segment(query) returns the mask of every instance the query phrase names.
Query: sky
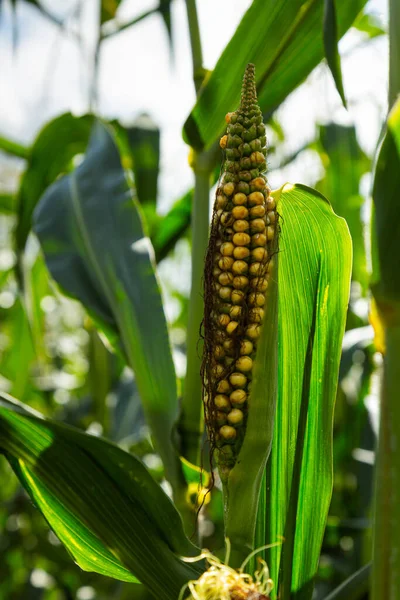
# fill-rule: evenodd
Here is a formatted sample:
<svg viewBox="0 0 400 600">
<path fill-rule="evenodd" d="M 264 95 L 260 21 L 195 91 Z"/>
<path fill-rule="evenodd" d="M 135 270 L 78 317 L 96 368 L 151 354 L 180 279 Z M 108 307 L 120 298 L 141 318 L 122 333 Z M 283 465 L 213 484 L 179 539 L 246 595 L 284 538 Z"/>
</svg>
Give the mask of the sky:
<svg viewBox="0 0 400 600">
<path fill-rule="evenodd" d="M 89 109 L 94 48 L 96 39 L 97 0 L 42 0 L 42 4 L 56 16 L 70 15 L 65 32 L 40 15 L 35 7 L 22 1 L 18 3 L 16 51 L 13 53 L 11 0 L 3 0 L 0 29 L 0 134 L 29 145 L 45 122 L 67 110 L 80 115 Z M 103 42 L 100 58 L 97 111 L 103 116 L 130 123 L 142 112 L 147 112 L 162 131 L 162 143 L 159 208 L 162 213 L 192 184 L 192 174 L 187 161 L 188 149 L 181 137 L 182 126 L 195 101 L 191 70 L 191 57 L 185 4 L 183 0 L 175 0 L 172 5 L 172 20 L 174 52 L 171 56 L 165 26 L 159 14 L 151 15 L 136 25 Z M 343 108 L 325 64 L 321 64 L 310 76 L 305 84 L 292 94 L 277 112 L 287 138 L 281 149 L 281 155 L 288 154 L 315 136 L 316 123 L 327 123 L 332 117 L 342 123 L 355 123 L 360 143 L 369 154 L 373 154 L 386 108 L 387 70 L 387 39 L 381 38 L 368 45 L 362 43 L 362 36 L 350 31 L 341 42 L 344 84 L 350 107 L 348 112 Z M 205 68 L 212 69 L 248 6 L 251 0 L 200 0 L 198 7 Z M 288 168 L 271 174 L 271 187 L 278 187 L 288 180 L 312 184 L 321 173 L 321 166 L 313 153 L 307 153 Z M 118 13 L 118 19 L 122 22 L 137 16 L 157 5 L 153 0 L 124 0 Z M 386 0 L 369 0 L 368 10 L 387 22 Z M 83 48 L 79 48 L 73 33 L 82 33 Z"/>
</svg>

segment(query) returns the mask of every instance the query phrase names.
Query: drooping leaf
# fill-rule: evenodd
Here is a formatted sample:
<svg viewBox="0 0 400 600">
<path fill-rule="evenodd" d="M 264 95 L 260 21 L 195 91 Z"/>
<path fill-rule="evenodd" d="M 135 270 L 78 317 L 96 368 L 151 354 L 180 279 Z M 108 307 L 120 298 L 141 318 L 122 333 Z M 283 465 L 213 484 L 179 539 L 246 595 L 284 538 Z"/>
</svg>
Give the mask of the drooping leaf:
<svg viewBox="0 0 400 600">
<path fill-rule="evenodd" d="M 371 169 L 370 161 L 358 144 L 355 128 L 351 126 L 344 126 L 334 123 L 324 126 L 320 127 L 320 143 L 322 147 L 320 153 L 325 170 L 324 178 L 315 187 L 328 198 L 329 198 L 336 213 L 345 219 L 349 227 L 353 243 L 353 270 L 352 279 L 360 283 L 362 290 L 366 293 L 369 280 L 367 269 L 364 236 L 364 228 L 361 211 L 365 199 L 360 194 L 360 178 Z"/>
<path fill-rule="evenodd" d="M 369 591 L 369 580 L 371 572 L 371 564 L 367 564 L 361 568 L 330 594 L 325 600 L 362 600 Z"/>
<path fill-rule="evenodd" d="M 75 156 L 84 152 L 88 141 L 93 120 L 91 116 L 75 117 L 69 113 L 65 113 L 47 124 L 39 134 L 30 150 L 27 168 L 22 178 L 17 200 L 18 210 L 18 220 L 15 234 L 16 240 L 16 245 L 18 252 L 22 252 L 32 225 L 32 214 L 39 199 L 46 189 L 57 177 L 71 169 L 72 160 Z"/>
<path fill-rule="evenodd" d="M 345 107 L 346 107 L 346 102 L 342 78 L 340 54 L 338 48 L 337 15 L 337 9 L 335 0 L 324 0 L 323 34 L 325 54 L 326 59 L 336 85 L 337 90 Z"/>
<path fill-rule="evenodd" d="M 126 132 L 129 146 L 133 161 L 133 169 L 136 193 L 141 204 L 149 203 L 155 207 L 157 199 L 157 187 L 159 170 L 160 152 L 160 130 L 148 115 L 144 114 L 139 117 L 132 126 L 126 128 Z"/>
<path fill-rule="evenodd" d="M 183 563 L 177 556 L 195 555 L 198 551 L 185 536 L 180 516 L 169 499 L 151 477 L 143 465 L 136 458 L 104 440 L 85 434 L 74 428 L 43 419 L 40 414 L 28 409 L 6 394 L 0 394 L 0 451 L 4 453 L 24 487 L 51 527 L 82 569 L 92 571 L 124 581 L 142 581 L 156 597 L 175 600 L 182 585 L 197 572 L 197 568 Z"/>
<path fill-rule="evenodd" d="M 157 262 L 161 261 L 175 245 L 178 240 L 184 235 L 190 225 L 192 211 L 193 193 L 193 189 L 191 189 L 175 203 L 167 214 L 161 218 L 155 229 L 152 240 L 155 252 Z"/>
<path fill-rule="evenodd" d="M 281 599 L 311 600 L 312 592 L 332 490 L 332 444 L 333 412 L 337 386 L 342 341 L 349 295 L 351 262 L 351 241 L 345 221 L 336 216 L 326 199 L 316 191 L 301 185 L 286 185 L 273 194 L 278 201 L 278 211 L 281 216 L 281 234 L 279 248 L 279 301 L 278 398 L 273 443 L 267 470 L 266 486 L 268 499 L 266 521 L 266 543 L 283 542 L 268 552 L 268 563 Z"/>
<path fill-rule="evenodd" d="M 283 101 L 307 76 L 322 59 L 324 55 L 322 27 L 323 15 L 323 3 L 319 0 L 283 0 L 278 3 L 273 0 L 255 0 L 247 11 L 233 36 L 220 57 L 214 70 L 204 86 L 194 107 L 184 126 L 184 138 L 192 146 L 199 149 L 208 148 L 223 133 L 225 113 L 237 106 L 240 96 L 240 88 L 237 84 L 248 62 L 255 63 L 259 102 L 264 114 L 271 114 Z M 348 0 L 337 5 L 337 22 L 338 40 L 342 37 L 365 4 L 366 0 Z"/>
<path fill-rule="evenodd" d="M 157 449 L 163 460 L 168 480 L 175 486 L 181 478 L 180 465 L 172 444 L 172 429 L 178 413 L 178 404 L 175 374 L 160 293 L 154 271 L 150 241 L 144 234 L 140 215 L 128 184 L 112 134 L 105 126 L 98 122 L 94 128 L 85 161 L 69 175 L 59 180 L 46 191 L 35 212 L 35 230 L 39 237 L 50 272 L 63 290 L 81 301 L 105 332 L 118 342 L 128 363 L 133 368 L 139 392 Z"/>
<path fill-rule="evenodd" d="M 29 150 L 30 149 L 19 143 L 4 137 L 0 136 L 0 150 L 9 154 L 16 157 L 25 159 L 29 157 Z"/>
</svg>

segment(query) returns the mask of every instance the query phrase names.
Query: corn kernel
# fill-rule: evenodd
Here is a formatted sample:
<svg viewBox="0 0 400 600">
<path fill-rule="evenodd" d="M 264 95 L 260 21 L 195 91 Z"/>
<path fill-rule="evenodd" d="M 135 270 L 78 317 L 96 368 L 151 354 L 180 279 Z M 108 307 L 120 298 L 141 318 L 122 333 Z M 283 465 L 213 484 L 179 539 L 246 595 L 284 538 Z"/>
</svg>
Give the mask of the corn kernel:
<svg viewBox="0 0 400 600">
<path fill-rule="evenodd" d="M 254 323 L 249 325 L 246 330 L 246 336 L 253 340 L 257 340 L 259 338 L 261 329 L 259 325 Z"/>
<path fill-rule="evenodd" d="M 227 417 L 226 413 L 219 411 L 217 411 L 216 416 L 216 421 L 218 426 L 221 426 L 226 424 L 227 422 Z"/>
<path fill-rule="evenodd" d="M 267 229 L 267 238 L 269 241 L 273 239 L 274 237 L 275 231 L 273 227 L 272 226 L 268 226 Z"/>
<path fill-rule="evenodd" d="M 233 263 L 232 268 L 232 273 L 239 275 L 246 273 L 248 270 L 248 265 L 245 261 L 239 260 L 237 260 Z"/>
<path fill-rule="evenodd" d="M 231 196 L 233 194 L 235 187 L 233 183 L 231 182 L 227 182 L 223 187 L 224 194 L 227 196 Z"/>
<path fill-rule="evenodd" d="M 251 305 L 260 307 L 264 306 L 265 302 L 265 298 L 264 294 L 260 293 L 250 293 L 248 298 L 250 306 Z"/>
<path fill-rule="evenodd" d="M 243 388 L 247 385 L 247 380 L 246 376 L 241 373 L 240 373 L 235 372 L 230 375 L 229 380 L 232 386 L 236 388 Z"/>
<path fill-rule="evenodd" d="M 250 253 L 250 249 L 244 246 L 236 246 L 233 252 L 233 254 L 234 258 L 239 259 L 245 259 L 249 257 Z"/>
<path fill-rule="evenodd" d="M 232 409 L 229 413 L 227 417 L 228 422 L 232 425 L 236 425 L 240 424 L 243 420 L 243 413 L 241 410 L 237 409 Z"/>
<path fill-rule="evenodd" d="M 270 211 L 274 209 L 275 209 L 276 205 L 274 198 L 271 196 L 269 196 L 267 200 L 267 210 Z"/>
<path fill-rule="evenodd" d="M 249 311 L 249 320 L 252 322 L 261 323 L 264 316 L 264 310 L 260 307 L 256 307 L 258 308 L 254 308 Z"/>
<path fill-rule="evenodd" d="M 260 275 L 262 272 L 263 267 L 262 263 L 258 262 L 251 263 L 249 271 L 250 275 L 255 276 Z"/>
<path fill-rule="evenodd" d="M 241 290 L 247 287 L 249 283 L 249 279 L 242 275 L 234 277 L 233 281 L 233 285 L 236 290 Z M 234 304 L 233 300 L 232 301 Z"/>
<path fill-rule="evenodd" d="M 230 394 L 230 401 L 232 405 L 243 405 L 246 401 L 247 397 L 247 393 L 242 389 L 237 389 Z"/>
<path fill-rule="evenodd" d="M 234 195 L 233 199 L 233 203 L 236 205 L 243 205 L 247 203 L 247 196 L 243 193 L 238 193 Z"/>
<path fill-rule="evenodd" d="M 232 320 L 233 319 L 238 319 L 240 316 L 242 312 L 242 308 L 243 307 L 235 305 L 237 306 L 232 306 L 230 309 L 229 314 Z"/>
<path fill-rule="evenodd" d="M 212 369 L 212 373 L 215 378 L 219 378 L 223 375 L 224 371 L 224 367 L 222 365 L 218 364 L 215 364 Z"/>
<path fill-rule="evenodd" d="M 216 200 L 216 205 L 218 209 L 224 209 L 227 204 L 228 200 L 226 196 L 221 194 L 218 194 Z"/>
<path fill-rule="evenodd" d="M 234 220 L 233 227 L 234 231 L 237 232 L 243 232 L 249 229 L 249 222 L 246 220 L 239 219 L 235 221 Z"/>
<path fill-rule="evenodd" d="M 228 334 L 232 334 L 237 328 L 239 324 L 237 321 L 230 321 L 227 326 L 226 329 L 226 330 Z"/>
<path fill-rule="evenodd" d="M 247 233 L 241 232 L 239 233 L 235 233 L 233 237 L 233 243 L 237 246 L 246 246 L 246 245 L 250 244 L 250 237 Z"/>
<path fill-rule="evenodd" d="M 221 289 L 219 291 L 219 297 L 224 300 L 228 300 L 231 298 L 232 288 L 228 287 L 221 287 Z"/>
<path fill-rule="evenodd" d="M 236 289 L 232 291 L 231 300 L 234 305 L 240 304 L 243 303 L 245 297 L 244 293 L 240 290 L 236 290 Z"/>
<path fill-rule="evenodd" d="M 266 248 L 261 247 L 257 247 L 252 250 L 251 254 L 253 258 L 257 261 L 261 262 L 265 261 L 268 255 Z"/>
<path fill-rule="evenodd" d="M 219 394 L 215 396 L 214 401 L 215 406 L 220 410 L 225 411 L 223 410 L 229 411 L 231 407 L 230 402 L 228 396 L 227 396 L 223 394 Z"/>
<path fill-rule="evenodd" d="M 238 370 L 242 372 L 250 372 L 252 368 L 253 364 L 253 363 L 252 359 L 248 356 L 241 356 L 241 357 L 237 359 L 235 365 Z"/>
<path fill-rule="evenodd" d="M 264 220 L 260 218 L 257 218 L 252 221 L 251 222 L 251 231 L 254 232 L 259 232 L 263 233 L 265 230 L 266 225 L 265 224 Z"/>
<path fill-rule="evenodd" d="M 261 191 L 265 188 L 266 184 L 265 180 L 261 177 L 257 177 L 250 181 L 250 185 L 254 187 L 256 190 L 260 190 Z"/>
<path fill-rule="evenodd" d="M 227 145 L 227 135 L 225 135 L 221 137 L 220 141 L 220 145 L 221 149 L 225 149 Z"/>
<path fill-rule="evenodd" d="M 240 346 L 240 354 L 243 355 L 249 355 L 252 353 L 253 349 L 253 343 L 250 341 L 246 339 L 245 339 L 241 341 Z"/>
<path fill-rule="evenodd" d="M 276 222 L 276 212 L 274 211 L 269 211 L 267 215 L 268 223 L 273 224 Z"/>
<path fill-rule="evenodd" d="M 232 440 L 236 438 L 236 432 L 235 428 L 232 427 L 227 425 L 224 425 L 220 428 L 219 432 L 221 436 L 222 437 L 227 440 Z"/>
<path fill-rule="evenodd" d="M 224 379 L 219 381 L 217 386 L 217 390 L 219 393 L 220 394 L 226 394 L 230 393 L 231 389 L 231 387 L 228 380 Z"/>
<path fill-rule="evenodd" d="M 230 317 L 226 314 L 220 314 L 218 318 L 218 322 L 220 326 L 225 327 L 230 323 Z"/>
<path fill-rule="evenodd" d="M 250 287 L 260 292 L 265 292 L 268 287 L 268 283 L 267 279 L 263 278 L 258 278 L 256 277 L 250 280 Z"/>
<path fill-rule="evenodd" d="M 249 194 L 248 199 L 250 206 L 259 205 L 263 205 L 264 203 L 264 196 L 261 192 L 257 191 L 256 191 Z"/>
<path fill-rule="evenodd" d="M 216 360 L 220 360 L 225 357 L 225 353 L 223 347 L 220 345 L 216 345 L 214 349 L 214 357 Z"/>
<path fill-rule="evenodd" d="M 260 247 L 265 247 L 265 246 L 267 242 L 267 236 L 263 233 L 257 233 L 252 236 L 252 245 L 255 246 Z M 218 263 L 219 265 L 220 267 L 220 263 Z"/>
<path fill-rule="evenodd" d="M 228 256 L 223 256 L 223 257 L 219 259 L 218 264 L 219 268 L 224 271 L 229 270 L 231 269 L 234 262 L 234 259 Z"/>
<path fill-rule="evenodd" d="M 218 278 L 219 283 L 223 286 L 226 286 L 232 284 L 233 280 L 233 275 L 230 271 L 226 271 L 224 272 L 220 272 L 220 274 Z"/>
<path fill-rule="evenodd" d="M 220 267 L 214 267 L 213 270 L 213 274 L 214 278 L 216 278 L 217 279 L 222 272 L 219 268 Z"/>
<path fill-rule="evenodd" d="M 248 210 L 245 206 L 241 205 L 243 206 L 235 206 L 232 210 L 232 216 L 236 219 L 246 219 L 248 216 Z"/>
<path fill-rule="evenodd" d="M 250 210 L 250 217 L 252 218 L 256 218 L 263 217 L 265 214 L 265 209 L 263 205 L 255 205 L 257 206 L 253 206 Z"/>
<path fill-rule="evenodd" d="M 228 257 L 232 256 L 235 246 L 230 242 L 226 242 L 221 244 L 220 251 L 223 257 L 224 256 L 228 256 Z"/>
</svg>

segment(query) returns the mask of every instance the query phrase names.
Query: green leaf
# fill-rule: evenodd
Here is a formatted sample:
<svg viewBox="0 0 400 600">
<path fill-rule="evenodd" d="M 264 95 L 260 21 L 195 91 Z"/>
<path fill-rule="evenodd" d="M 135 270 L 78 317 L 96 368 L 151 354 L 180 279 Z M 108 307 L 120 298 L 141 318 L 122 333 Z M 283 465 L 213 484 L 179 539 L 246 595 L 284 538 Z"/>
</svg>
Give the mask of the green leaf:
<svg viewBox="0 0 400 600">
<path fill-rule="evenodd" d="M 153 235 L 153 244 L 157 262 L 161 261 L 174 247 L 176 243 L 185 233 L 188 229 L 190 225 L 192 211 L 193 195 L 194 192 L 192 188 L 174 204 L 170 210 L 159 222 Z"/>
<path fill-rule="evenodd" d="M 49 270 L 62 289 L 82 302 L 96 321 L 111 338 L 118 339 L 128 364 L 133 368 L 139 392 L 156 447 L 163 460 L 167 477 L 175 488 L 183 478 L 180 465 L 172 444 L 172 429 L 178 414 L 178 404 L 175 373 L 160 293 L 154 270 L 151 244 L 144 232 L 137 204 L 132 197 L 112 134 L 99 121 L 94 128 L 86 157 L 82 164 L 69 175 L 59 180 L 46 191 L 35 212 L 35 230 L 39 237 Z"/>
<path fill-rule="evenodd" d="M 126 128 L 126 132 L 133 162 L 133 169 L 136 193 L 141 204 L 149 203 L 155 207 L 157 200 L 157 186 L 159 170 L 160 152 L 160 131 L 158 127 L 148 115 L 144 114 L 139 117 L 132 126 Z"/>
<path fill-rule="evenodd" d="M 380 19 L 377 15 L 362 12 L 357 18 L 353 24 L 353 27 L 362 32 L 367 34 L 370 39 L 383 35 L 387 33 Z"/>
<path fill-rule="evenodd" d="M 0 150 L 16 157 L 26 159 L 29 155 L 29 149 L 19 143 L 4 137 L 0 136 Z"/>
<path fill-rule="evenodd" d="M 332 443 L 333 413 L 336 394 L 342 341 L 349 295 L 351 263 L 351 240 L 345 221 L 336 216 L 327 200 L 314 190 L 298 184 L 285 186 L 272 194 L 278 201 L 281 229 L 279 248 L 279 327 L 278 396 L 273 443 L 267 470 L 266 486 L 268 501 L 266 521 L 265 543 L 283 542 L 268 552 L 268 563 L 281 600 L 310 600 L 319 557 L 332 490 Z"/>
<path fill-rule="evenodd" d="M 93 121 L 92 117 L 86 116 L 78 118 L 68 112 L 58 117 L 46 125 L 38 135 L 30 151 L 27 168 L 23 175 L 17 200 L 18 210 L 18 221 L 15 234 L 16 240 L 16 245 L 18 252 L 22 252 L 32 225 L 32 214 L 39 199 L 49 185 L 55 181 L 58 176 L 70 170 L 72 161 L 75 156 L 84 152 L 89 138 L 91 125 Z"/>
<path fill-rule="evenodd" d="M 247 63 L 252 62 L 256 67 L 257 87 L 260 105 L 264 113 L 268 115 L 277 108 L 294 89 L 302 82 L 324 57 L 322 29 L 323 13 L 323 3 L 319 0 L 282 0 L 278 3 L 273 0 L 254 0 L 222 54 L 213 72 L 202 89 L 196 104 L 186 122 L 184 128 L 184 138 L 192 146 L 198 149 L 211 146 L 218 136 L 222 134 L 225 124 L 224 118 L 227 111 L 232 110 L 239 104 L 240 90 L 239 82 Z M 337 23 L 338 39 L 344 35 L 367 0 L 350 0 L 337 4 Z"/>
<path fill-rule="evenodd" d="M 325 54 L 326 59 L 336 85 L 337 90 L 346 109 L 347 108 L 343 85 L 342 77 L 340 56 L 338 48 L 337 15 L 335 0 L 324 0 L 323 34 Z"/>
<path fill-rule="evenodd" d="M 361 600 L 366 597 L 369 590 L 369 580 L 371 572 L 371 564 L 367 564 L 352 575 L 329 595 L 325 600 Z"/>
<path fill-rule="evenodd" d="M 175 600 L 182 585 L 198 573 L 197 569 L 182 562 L 177 555 L 195 555 L 198 551 L 185 536 L 180 516 L 169 499 L 151 477 L 145 468 L 136 458 L 104 440 L 83 433 L 78 430 L 42 418 L 40 414 L 26 408 L 6 394 L 0 394 L 0 446 L 23 485 L 56 534 L 64 544 L 82 569 L 92 571 L 124 581 L 142 581 L 156 597 Z"/>
<path fill-rule="evenodd" d="M 325 176 L 315 187 L 331 201 L 333 208 L 337 214 L 345 219 L 349 227 L 354 249 L 352 279 L 360 283 L 364 293 L 367 292 L 369 281 L 367 270 L 364 236 L 364 227 L 361 215 L 361 210 L 365 200 L 359 193 L 361 176 L 370 171 L 371 162 L 359 146 L 354 125 L 349 127 L 333 123 L 320 127 L 320 154 L 325 170 Z"/>
</svg>

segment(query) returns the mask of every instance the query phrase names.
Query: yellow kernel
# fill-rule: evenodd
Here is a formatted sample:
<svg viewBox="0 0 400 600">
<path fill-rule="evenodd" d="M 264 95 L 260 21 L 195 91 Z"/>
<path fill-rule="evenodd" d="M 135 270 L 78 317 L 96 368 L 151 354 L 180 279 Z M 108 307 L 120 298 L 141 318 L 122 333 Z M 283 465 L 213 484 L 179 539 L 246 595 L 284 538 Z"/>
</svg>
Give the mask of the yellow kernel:
<svg viewBox="0 0 400 600">
<path fill-rule="evenodd" d="M 250 280 L 250 287 L 260 292 L 265 292 L 268 286 L 268 282 L 266 278 L 254 278 Z"/>
<path fill-rule="evenodd" d="M 265 189 L 266 184 L 265 180 L 261 177 L 257 177 L 250 181 L 250 185 L 261 191 Z"/>
<path fill-rule="evenodd" d="M 250 324 L 246 330 L 246 336 L 253 340 L 255 340 L 259 338 L 261 329 L 259 325 L 254 323 L 255 324 Z"/>
<path fill-rule="evenodd" d="M 250 217 L 253 218 L 263 217 L 265 214 L 265 209 L 263 205 L 255 205 L 257 206 L 253 206 L 250 210 Z"/>
<path fill-rule="evenodd" d="M 252 309 L 249 311 L 249 320 L 252 322 L 261 323 L 264 316 L 264 311 L 261 307 L 257 307 Z"/>
<path fill-rule="evenodd" d="M 241 373 L 240 373 L 235 372 L 230 375 L 229 380 L 232 386 L 236 388 L 243 388 L 246 386 L 247 382 L 247 377 Z"/>
<path fill-rule="evenodd" d="M 230 394 L 230 398 L 231 404 L 236 405 L 243 405 L 246 401 L 247 397 L 247 393 L 242 389 L 237 389 Z"/>
<path fill-rule="evenodd" d="M 267 238 L 269 241 L 273 239 L 274 237 L 275 231 L 273 227 L 272 226 L 268 226 L 267 229 Z"/>
<path fill-rule="evenodd" d="M 250 270 L 249 268 L 250 275 L 256 276 L 261 274 L 263 266 L 262 263 L 256 262 L 255 262 L 250 265 Z M 234 278 L 233 283 L 235 279 L 236 278 Z"/>
<path fill-rule="evenodd" d="M 253 364 L 253 363 L 252 359 L 248 356 L 241 356 L 241 357 L 237 359 L 235 365 L 238 370 L 245 373 L 251 371 Z"/>
<path fill-rule="evenodd" d="M 263 154 L 261 152 L 257 151 L 251 153 L 250 158 L 252 162 L 253 163 L 258 164 L 262 164 L 264 161 L 265 163 L 265 158 Z"/>
<path fill-rule="evenodd" d="M 229 338 L 225 340 L 223 344 L 225 351 L 229 353 L 232 353 L 234 349 L 234 340 Z"/>
<path fill-rule="evenodd" d="M 223 226 L 224 225 L 228 224 L 232 217 L 230 212 L 226 211 L 222 213 L 220 217 L 220 222 Z"/>
<path fill-rule="evenodd" d="M 233 252 L 233 254 L 234 258 L 239 259 L 244 259 L 249 257 L 250 253 L 250 249 L 244 246 L 236 246 Z"/>
<path fill-rule="evenodd" d="M 239 232 L 243 232 L 249 229 L 249 222 L 245 220 L 239 219 L 233 223 L 233 227 L 234 231 Z"/>
<path fill-rule="evenodd" d="M 230 404 L 229 397 L 225 395 L 221 394 L 219 394 L 215 396 L 214 401 L 215 406 L 220 410 L 230 410 L 231 406 Z"/>
<path fill-rule="evenodd" d="M 213 274 L 214 278 L 218 279 L 220 275 L 222 272 L 218 267 L 214 267 L 213 270 Z"/>
<path fill-rule="evenodd" d="M 233 263 L 232 268 L 232 273 L 239 275 L 240 275 L 247 272 L 249 267 L 248 268 L 248 264 L 244 261 L 240 260 L 237 260 Z"/>
<path fill-rule="evenodd" d="M 267 271 L 268 273 L 272 271 L 274 267 L 275 263 L 273 259 L 271 259 L 267 265 Z"/>
<path fill-rule="evenodd" d="M 257 247 L 252 250 L 251 254 L 254 259 L 260 262 L 262 262 L 267 259 L 268 254 L 266 248 L 261 247 Z"/>
<path fill-rule="evenodd" d="M 236 431 L 234 427 L 226 425 L 224 425 L 220 428 L 219 432 L 221 436 L 222 437 L 227 440 L 232 440 L 236 438 Z"/>
<path fill-rule="evenodd" d="M 230 242 L 225 242 L 221 244 L 220 251 L 223 256 L 232 256 L 235 246 Z"/>
<path fill-rule="evenodd" d="M 276 221 L 276 212 L 274 211 L 269 211 L 267 215 L 268 223 L 274 224 Z"/>
<path fill-rule="evenodd" d="M 220 330 L 216 330 L 214 334 L 215 340 L 218 342 L 223 343 L 225 339 L 225 332 Z"/>
<path fill-rule="evenodd" d="M 225 115 L 225 119 L 226 123 L 230 124 L 229 123 L 231 122 L 231 118 L 234 113 L 232 112 L 230 112 Z"/>
<path fill-rule="evenodd" d="M 224 256 L 223 257 L 219 259 L 218 264 L 219 268 L 224 271 L 229 270 L 230 270 L 234 262 L 234 260 L 232 257 Z"/>
<path fill-rule="evenodd" d="M 240 354 L 243 355 L 249 355 L 252 353 L 253 349 L 253 343 L 250 341 L 245 339 L 241 341 L 240 346 Z"/>
<path fill-rule="evenodd" d="M 233 203 L 236 205 L 243 205 L 247 203 L 247 198 L 245 194 L 241 193 L 236 193 L 233 198 Z"/>
<path fill-rule="evenodd" d="M 218 318 L 218 322 L 220 326 L 225 327 L 230 323 L 230 317 L 226 314 L 220 314 Z"/>
<path fill-rule="evenodd" d="M 264 203 L 264 196 L 261 192 L 257 191 L 256 192 L 252 192 L 248 197 L 249 204 L 252 206 L 257 205 L 263 205 Z"/>
<path fill-rule="evenodd" d="M 228 380 L 224 379 L 220 381 L 219 380 L 217 387 L 217 391 L 221 394 L 225 394 L 230 393 L 231 389 L 231 387 Z"/>
<path fill-rule="evenodd" d="M 243 276 L 238 276 L 234 277 L 233 281 L 233 285 L 236 290 L 241 290 L 245 288 L 246 288 L 249 283 L 249 279 L 246 277 L 242 275 Z"/>
<path fill-rule="evenodd" d="M 229 300 L 231 297 L 232 289 L 229 287 L 222 287 L 219 291 L 219 295 L 221 299 L 225 300 Z"/>
<path fill-rule="evenodd" d="M 216 205 L 218 209 L 224 209 L 228 201 L 227 197 L 221 194 L 218 194 L 216 200 Z"/>
<path fill-rule="evenodd" d="M 214 286 L 216 291 L 217 291 L 218 293 L 221 288 L 221 284 L 218 283 L 220 282 L 215 282 Z"/>
<path fill-rule="evenodd" d="M 252 236 L 252 245 L 255 246 L 259 247 L 260 246 L 264 247 L 266 245 L 267 241 L 267 236 L 263 233 L 257 233 Z"/>
<path fill-rule="evenodd" d="M 225 135 L 221 137 L 220 142 L 220 147 L 223 149 L 225 149 L 227 145 L 227 135 Z"/>
<path fill-rule="evenodd" d="M 250 244 L 250 237 L 247 233 L 241 232 L 239 233 L 235 233 L 232 240 L 235 245 L 238 246 L 245 246 L 249 244 Z"/>
<path fill-rule="evenodd" d="M 238 409 L 234 409 L 229 412 L 229 413 L 227 417 L 228 422 L 233 425 L 237 425 L 241 423 L 243 420 L 243 412 Z"/>
<path fill-rule="evenodd" d="M 253 232 L 259 232 L 263 233 L 265 230 L 265 225 L 266 227 L 264 220 L 261 218 L 257 218 L 253 220 L 252 220 L 250 225 L 252 233 Z"/>
<path fill-rule="evenodd" d="M 264 294 L 260 293 L 251 293 L 248 298 L 250 306 L 251 305 L 253 305 L 261 307 L 264 306 L 265 302 L 265 298 Z"/>
<path fill-rule="evenodd" d="M 236 290 L 234 290 L 232 291 L 231 300 L 234 305 L 237 305 L 243 303 L 245 296 L 243 291 L 234 289 Z"/>
<path fill-rule="evenodd" d="M 216 252 L 214 256 L 213 260 L 215 264 L 218 264 L 219 261 L 222 257 L 221 253 L 217 252 Z"/>
<path fill-rule="evenodd" d="M 274 209 L 275 209 L 276 205 L 275 200 L 272 196 L 269 196 L 267 200 L 267 210 L 270 211 Z"/>
<path fill-rule="evenodd" d="M 227 325 L 226 330 L 228 334 L 232 334 L 237 328 L 239 324 L 238 322 L 234 321 L 229 321 L 231 322 Z"/>
<path fill-rule="evenodd" d="M 235 206 L 232 210 L 232 216 L 236 219 L 244 219 L 248 217 L 248 211 L 246 207 L 244 206 Z"/>
<path fill-rule="evenodd" d="M 233 183 L 231 182 L 227 182 L 223 187 L 224 194 L 228 195 L 226 196 L 230 196 L 233 194 L 235 187 Z"/>
<path fill-rule="evenodd" d="M 218 276 L 218 280 L 221 285 L 226 286 L 233 283 L 233 274 L 229 271 L 223 271 L 225 272 L 220 272 L 220 275 Z"/>
<path fill-rule="evenodd" d="M 241 316 L 242 308 L 243 307 L 235 305 L 237 306 L 232 306 L 230 309 L 229 314 L 232 319 L 236 319 Z"/>
</svg>

